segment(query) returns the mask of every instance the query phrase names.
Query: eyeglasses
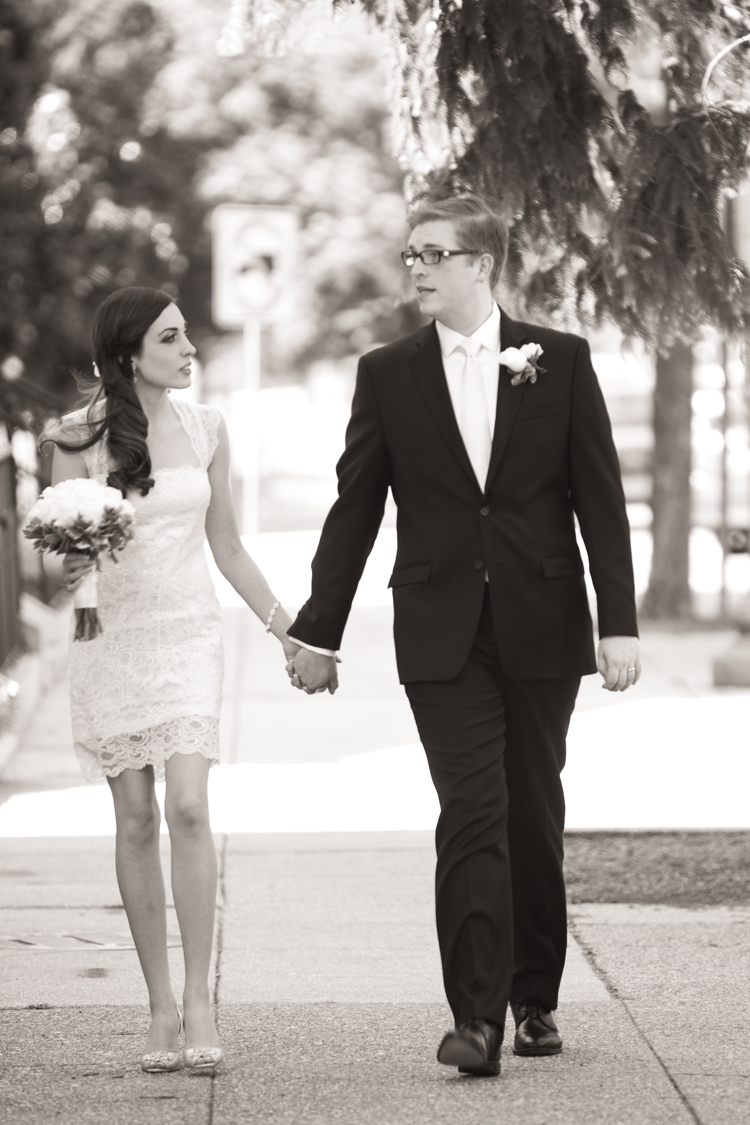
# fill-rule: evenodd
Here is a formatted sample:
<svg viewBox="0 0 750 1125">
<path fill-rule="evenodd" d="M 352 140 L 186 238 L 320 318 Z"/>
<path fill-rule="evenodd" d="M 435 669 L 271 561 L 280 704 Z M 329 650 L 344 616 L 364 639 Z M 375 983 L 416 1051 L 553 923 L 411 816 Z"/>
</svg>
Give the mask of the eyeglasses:
<svg viewBox="0 0 750 1125">
<path fill-rule="evenodd" d="M 442 259 L 460 255 L 476 254 L 479 251 L 469 250 L 457 250 L 435 249 L 431 248 L 418 252 L 408 250 L 401 253 L 402 260 L 407 268 L 411 269 L 418 258 L 425 265 L 437 265 Z"/>
</svg>

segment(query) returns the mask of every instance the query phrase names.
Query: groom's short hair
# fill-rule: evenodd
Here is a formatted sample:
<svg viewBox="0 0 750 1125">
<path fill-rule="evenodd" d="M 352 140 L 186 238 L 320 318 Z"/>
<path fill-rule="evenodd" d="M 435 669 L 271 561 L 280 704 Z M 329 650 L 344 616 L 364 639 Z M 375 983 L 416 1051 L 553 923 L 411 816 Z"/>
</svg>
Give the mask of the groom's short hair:
<svg viewBox="0 0 750 1125">
<path fill-rule="evenodd" d="M 490 277 L 490 283 L 493 290 L 498 282 L 506 258 L 509 234 L 506 224 L 489 201 L 477 195 L 466 193 L 460 195 L 435 199 L 428 198 L 418 201 L 408 216 L 409 227 L 413 230 L 417 225 L 434 221 L 448 221 L 452 223 L 461 249 L 492 254 L 493 266 Z"/>
</svg>

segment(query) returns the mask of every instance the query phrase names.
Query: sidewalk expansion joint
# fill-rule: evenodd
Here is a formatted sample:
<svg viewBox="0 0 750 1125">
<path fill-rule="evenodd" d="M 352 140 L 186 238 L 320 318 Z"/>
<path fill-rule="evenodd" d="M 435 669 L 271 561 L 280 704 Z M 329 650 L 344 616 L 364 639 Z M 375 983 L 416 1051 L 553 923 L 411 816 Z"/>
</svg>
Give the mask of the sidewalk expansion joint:
<svg viewBox="0 0 750 1125">
<path fill-rule="evenodd" d="M 658 1064 L 695 1125 L 705 1125 L 665 1062 L 638 1023 L 626 1001 L 620 994 L 615 984 L 597 962 L 595 952 L 587 943 L 579 931 L 575 922 L 569 919 L 568 926 L 571 933 L 596 976 L 600 979 L 611 996 L 622 1007 L 637 1033 Z"/>
<path fill-rule="evenodd" d="M 10 952 L 56 952 L 76 950 L 103 951 L 130 951 L 136 948 L 130 933 L 97 931 L 93 932 L 79 931 L 75 932 L 23 934 L 0 934 L 0 950 Z M 167 944 L 169 948 L 180 948 L 182 938 L 177 934 L 167 934 Z"/>
<path fill-rule="evenodd" d="M 218 1025 L 220 984 L 221 978 L 221 960 L 223 945 L 223 937 L 226 887 L 226 871 L 229 834 L 224 834 L 219 853 L 216 916 L 216 962 L 213 1001 Z M 215 1075 L 211 1077 L 211 1084 L 208 1102 L 207 1125 L 213 1125 L 214 1115 L 215 1094 L 216 1088 Z"/>
</svg>

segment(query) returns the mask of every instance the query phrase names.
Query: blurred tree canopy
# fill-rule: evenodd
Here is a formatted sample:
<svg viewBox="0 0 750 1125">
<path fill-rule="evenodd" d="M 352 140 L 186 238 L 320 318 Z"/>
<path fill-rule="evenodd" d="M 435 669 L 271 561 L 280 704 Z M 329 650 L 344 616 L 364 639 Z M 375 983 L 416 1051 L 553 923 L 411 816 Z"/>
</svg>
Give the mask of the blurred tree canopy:
<svg viewBox="0 0 750 1125">
<path fill-rule="evenodd" d="M 496 196 L 512 230 L 507 275 L 514 310 L 548 317 L 563 326 L 607 317 L 657 352 L 654 555 L 650 609 L 657 615 L 683 612 L 688 601 L 690 345 L 708 323 L 731 335 L 747 330 L 750 279 L 721 229 L 723 203 L 745 173 L 750 127 L 744 46 L 725 55 L 703 89 L 710 60 L 750 31 L 750 0 L 332 0 L 47 0 L 0 0 L 0 410 L 11 425 L 54 403 L 44 392 L 71 393 L 66 369 L 88 367 L 88 328 L 96 305 L 114 288 L 138 282 L 170 289 L 198 336 L 211 333 L 209 211 L 222 201 L 293 204 L 303 219 L 299 312 L 285 337 L 289 363 L 361 350 L 412 328 L 415 307 L 399 301 L 404 177 L 407 194 L 473 188 Z M 389 122 L 384 93 L 390 66 L 394 114 Z"/>
<path fill-rule="evenodd" d="M 169 286 L 187 268 L 188 260 L 171 237 L 173 225 L 185 231 L 186 250 L 194 249 L 194 232 L 202 217 L 193 194 L 180 191 L 186 173 L 193 173 L 198 146 L 182 139 L 177 143 L 157 129 L 149 137 L 141 134 L 145 96 L 172 45 L 172 38 L 150 6 L 144 3 L 4 2 L 6 81 L 0 139 L 0 177 L 6 205 L 3 209 L 4 238 L 0 252 L 0 284 L 7 295 L 0 321 L 0 351 L 13 377 L 24 367 L 30 387 L 41 386 L 60 392 L 72 383 L 65 369 L 90 367 L 88 335 L 93 309 L 114 287 L 135 282 Z"/>
<path fill-rule="evenodd" d="M 401 276 L 398 255 L 403 228 L 402 173 L 384 138 L 387 110 L 383 77 L 383 48 L 361 15 L 332 26 L 329 12 L 308 20 L 293 62 L 256 57 L 250 61 L 220 59 L 215 46 L 226 14 L 224 0 L 107 0 L 0 0 L 0 370 L 0 406 L 11 424 L 25 408 L 54 404 L 39 388 L 69 396 L 74 386 L 67 371 L 91 366 L 88 336 L 94 309 L 114 288 L 136 283 L 165 288 L 177 298 L 198 339 L 211 332 L 209 211 L 220 201 L 292 204 L 301 212 L 303 266 L 297 318 L 286 339 L 289 363 L 316 356 L 347 354 L 408 329 L 413 311 L 394 302 Z"/>
<path fill-rule="evenodd" d="M 750 0 L 726 3 L 721 0 L 356 0 L 391 41 L 396 148 L 407 174 L 407 195 L 475 190 L 496 198 L 511 230 L 506 275 L 511 308 L 532 317 L 540 314 L 562 326 L 614 321 L 628 339 L 640 338 L 656 355 L 653 488 L 654 554 L 645 611 L 656 618 L 689 615 L 691 345 L 709 324 L 732 336 L 745 334 L 750 313 L 750 277 L 722 229 L 726 199 L 746 176 L 750 107 L 745 99 L 746 51 L 750 30 Z M 220 47 L 230 55 L 255 42 L 273 52 L 314 0 L 232 0 Z M 353 0 L 329 0 L 339 10 Z"/>
<path fill-rule="evenodd" d="M 743 264 L 733 256 L 722 229 L 722 196 L 745 176 L 750 129 L 750 105 L 743 99 L 746 70 L 744 50 L 728 54 L 714 71 L 705 99 L 701 89 L 708 65 L 718 52 L 750 30 L 750 2 L 728 4 L 715 0 L 369 0 L 329 0 L 335 10 L 360 5 L 389 36 L 393 63 L 397 150 L 408 176 L 410 193 L 475 190 L 497 198 L 512 231 L 506 276 L 527 307 L 588 323 L 607 315 L 629 336 L 666 355 L 676 340 L 694 341 L 707 323 L 732 333 L 743 331 L 750 306 L 750 279 Z M 251 42 L 274 52 L 315 0 L 233 0 L 221 47 L 230 54 Z"/>
</svg>

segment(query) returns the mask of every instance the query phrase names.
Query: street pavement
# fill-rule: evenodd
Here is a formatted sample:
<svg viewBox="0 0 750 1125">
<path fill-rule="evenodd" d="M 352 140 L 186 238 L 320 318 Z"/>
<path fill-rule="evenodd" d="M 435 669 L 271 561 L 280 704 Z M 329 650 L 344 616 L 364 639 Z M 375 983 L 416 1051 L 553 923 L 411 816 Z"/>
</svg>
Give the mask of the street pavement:
<svg viewBox="0 0 750 1125">
<path fill-rule="evenodd" d="M 564 1053 L 556 1059 L 519 1059 L 506 1047 L 500 1080 L 466 1078 L 435 1063 L 435 1049 L 451 1020 L 442 993 L 432 905 L 433 844 L 429 833 L 261 834 L 217 837 L 221 875 L 213 985 L 227 1062 L 215 1080 L 142 1075 L 136 1063 L 147 1026 L 145 992 L 115 882 L 112 838 L 16 838 L 2 841 L 0 889 L 3 922 L 0 1097 L 0 1121 L 20 1125 L 180 1122 L 233 1125 L 250 1121 L 358 1125 L 389 1125 L 520 1120 L 540 1125 L 699 1123 L 725 1125 L 750 1121 L 750 1078 L 739 991 L 748 978 L 750 908 L 686 910 L 655 906 L 581 905 L 571 907 L 569 950 L 558 1015 L 565 1039 Z M 181 979 L 180 949 L 170 950 L 177 987 Z M 177 933 L 171 905 L 169 932 Z"/>
<path fill-rule="evenodd" d="M 506 1046 L 500 1080 L 466 1078 L 435 1063 L 435 1049 L 451 1018 L 442 991 L 433 913 L 433 804 L 415 751 L 416 733 L 395 673 L 387 603 L 364 592 L 347 629 L 340 693 L 310 699 L 289 689 L 277 647 L 248 613 L 225 598 L 227 664 L 221 765 L 212 775 L 220 890 L 212 981 L 227 1062 L 215 1080 L 140 1074 L 138 1059 L 147 1025 L 146 995 L 114 876 L 114 844 L 106 785 L 84 789 L 70 743 L 65 680 L 48 693 L 0 779 L 0 1118 L 1 1125 L 285 1122 L 309 1125 L 424 1125 L 522 1120 L 530 1125 L 750 1124 L 750 1060 L 743 1030 L 750 965 L 750 906 L 701 908 L 580 903 L 570 907 L 569 952 L 558 1014 L 566 1045 L 559 1059 L 519 1059 Z M 625 828 L 638 811 L 688 817 L 680 826 L 699 827 L 701 792 L 713 816 L 746 827 L 747 693 L 711 689 L 711 660 L 733 643 L 730 631 L 645 632 L 644 680 L 628 697 L 602 693 L 594 676 L 584 682 L 572 734 L 568 797 L 583 828 L 595 813 Z M 692 773 L 708 733 L 721 782 L 710 797 L 711 772 L 704 769 L 682 803 L 671 803 L 663 781 L 683 763 Z M 622 803 L 609 798 L 626 786 L 628 754 L 634 774 L 651 758 L 662 764 Z M 170 955 L 179 994 L 182 969 L 178 926 L 169 902 Z M 612 768 L 586 788 L 580 776 L 596 766 L 595 752 Z M 320 818 L 305 822 L 305 799 L 324 805 Z M 162 838 L 163 860 L 168 871 L 169 840 Z"/>
</svg>

